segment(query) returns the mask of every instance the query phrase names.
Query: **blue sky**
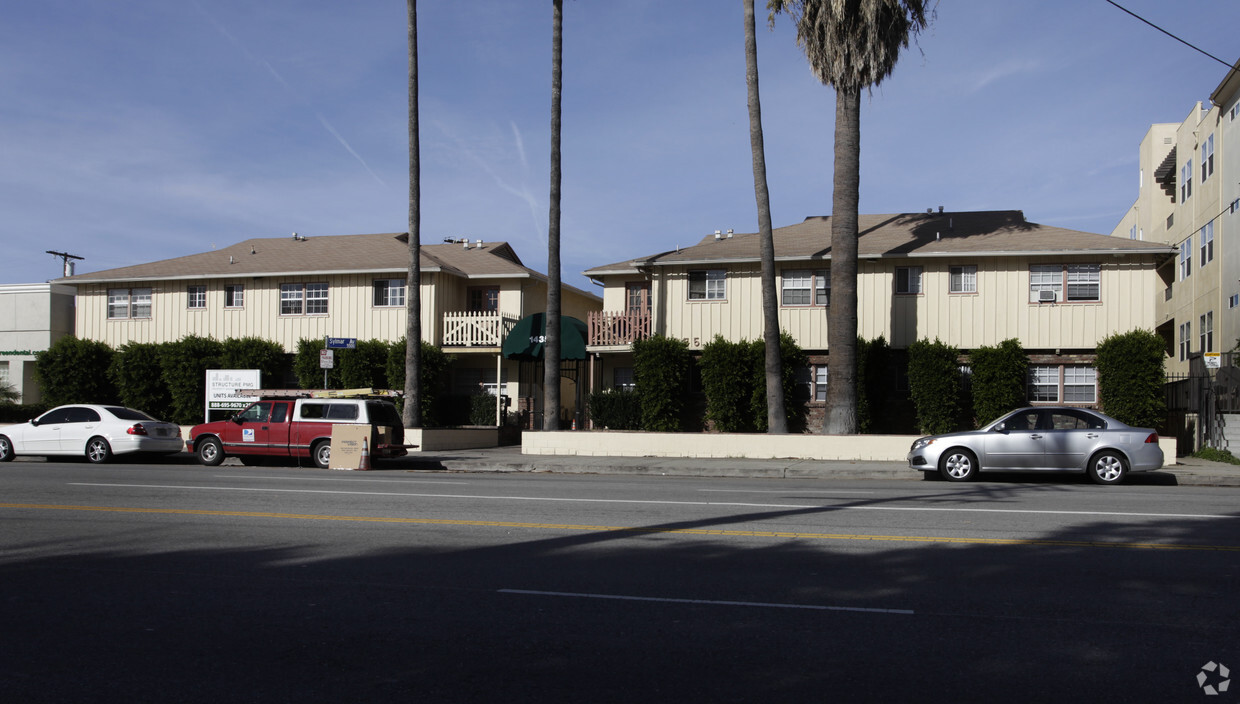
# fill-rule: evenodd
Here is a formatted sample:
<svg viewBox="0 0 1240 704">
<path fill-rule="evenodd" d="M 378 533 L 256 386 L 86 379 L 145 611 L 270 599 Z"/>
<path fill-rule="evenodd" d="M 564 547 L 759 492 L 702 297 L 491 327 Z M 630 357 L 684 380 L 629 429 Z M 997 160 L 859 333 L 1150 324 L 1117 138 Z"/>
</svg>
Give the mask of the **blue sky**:
<svg viewBox="0 0 1240 704">
<path fill-rule="evenodd" d="M 80 274 L 196 253 L 251 238 L 396 232 L 407 230 L 406 5 L 398 0 L 263 0 L 42 0 L 7 3 L 0 13 L 0 283 L 32 283 L 59 277 L 61 264 L 46 249 L 78 254 Z M 1151 122 L 1179 122 L 1218 85 L 1227 69 L 1100 0 L 943 0 L 933 25 L 902 57 L 894 75 L 862 100 L 862 212 L 1018 209 L 1038 223 L 1108 234 L 1136 197 L 1138 144 Z M 565 283 L 598 292 L 579 272 L 591 267 L 688 245 L 717 229 L 757 230 L 745 96 L 741 0 L 566 0 L 564 33 L 562 265 Z M 510 0 L 422 1 L 419 12 L 423 243 L 458 237 L 510 242 L 528 267 L 547 270 L 551 3 Z M 834 93 L 812 77 L 785 17 L 769 32 L 762 15 L 758 27 L 760 73 L 773 220 L 778 227 L 830 212 Z M 1240 6 L 1235 0 L 1120 0 L 1124 6 L 1226 61 L 1234 61 Z"/>
</svg>

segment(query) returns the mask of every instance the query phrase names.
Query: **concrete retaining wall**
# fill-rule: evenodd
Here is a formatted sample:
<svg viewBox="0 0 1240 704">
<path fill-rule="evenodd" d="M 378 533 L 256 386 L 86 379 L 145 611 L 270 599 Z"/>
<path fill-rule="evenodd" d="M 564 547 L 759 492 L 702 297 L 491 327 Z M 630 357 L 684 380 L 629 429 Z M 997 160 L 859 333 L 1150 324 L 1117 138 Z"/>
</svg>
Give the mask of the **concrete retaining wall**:
<svg viewBox="0 0 1240 704">
<path fill-rule="evenodd" d="M 919 436 L 887 435 L 798 435 L 651 433 L 612 431 L 555 431 L 551 432 L 527 432 L 522 435 L 522 454 L 648 457 L 689 457 L 718 458 L 844 460 L 904 462 L 912 442 Z M 1174 438 L 1160 438 L 1166 465 L 1175 464 L 1176 442 Z"/>
<path fill-rule="evenodd" d="M 495 427 L 478 427 L 476 428 L 437 428 L 423 429 L 419 428 L 405 429 L 405 443 L 419 446 L 409 450 L 412 452 L 420 452 L 442 450 L 455 450 L 499 447 L 499 429 Z"/>
</svg>

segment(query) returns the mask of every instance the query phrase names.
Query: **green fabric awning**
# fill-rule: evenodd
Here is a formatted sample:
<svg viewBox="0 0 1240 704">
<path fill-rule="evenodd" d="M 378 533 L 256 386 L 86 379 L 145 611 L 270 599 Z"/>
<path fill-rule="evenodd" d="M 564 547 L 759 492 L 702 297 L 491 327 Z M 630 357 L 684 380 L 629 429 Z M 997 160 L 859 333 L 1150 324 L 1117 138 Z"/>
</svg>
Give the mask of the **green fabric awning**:
<svg viewBox="0 0 1240 704">
<path fill-rule="evenodd" d="M 537 361 L 543 358 L 546 326 L 545 313 L 536 313 L 518 321 L 504 340 L 502 347 L 503 358 L 527 361 Z M 560 330 L 561 361 L 586 360 L 587 325 L 579 319 L 561 315 Z"/>
</svg>

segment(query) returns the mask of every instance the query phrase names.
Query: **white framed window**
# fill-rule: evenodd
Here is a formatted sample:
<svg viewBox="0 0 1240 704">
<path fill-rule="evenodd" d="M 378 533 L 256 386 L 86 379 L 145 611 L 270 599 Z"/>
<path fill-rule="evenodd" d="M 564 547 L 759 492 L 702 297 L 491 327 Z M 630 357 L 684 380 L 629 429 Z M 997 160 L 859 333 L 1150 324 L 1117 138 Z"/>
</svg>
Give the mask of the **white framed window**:
<svg viewBox="0 0 1240 704">
<path fill-rule="evenodd" d="M 1100 264 L 1074 264 L 1066 266 L 1066 300 L 1070 302 L 1093 301 L 1100 301 Z"/>
<path fill-rule="evenodd" d="M 1232 294 L 1229 298 L 1229 308 L 1235 308 L 1240 305 L 1240 294 Z"/>
<path fill-rule="evenodd" d="M 1179 361 L 1185 361 L 1189 357 L 1191 350 L 1191 323 L 1186 322 L 1179 325 Z"/>
<path fill-rule="evenodd" d="M 300 315 L 304 314 L 304 305 L 305 287 L 301 284 L 282 284 L 280 294 L 280 315 Z"/>
<path fill-rule="evenodd" d="M 949 266 L 949 293 L 959 294 L 962 293 L 977 293 L 977 269 L 976 265 L 962 265 L 958 266 Z"/>
<path fill-rule="evenodd" d="M 1182 204 L 1192 197 L 1192 184 L 1194 173 L 1192 165 L 1192 161 L 1190 158 L 1181 169 L 1180 174 L 1180 198 Z"/>
<path fill-rule="evenodd" d="M 314 283 L 306 285 L 306 315 L 326 315 L 328 312 L 328 284 L 324 283 Z"/>
<path fill-rule="evenodd" d="M 147 319 L 151 318 L 152 302 L 152 288 L 134 288 L 132 289 L 108 289 L 108 319 Z"/>
<path fill-rule="evenodd" d="M 914 267 L 897 267 L 895 270 L 895 293 L 902 295 L 917 295 L 922 293 L 922 276 L 923 268 L 919 266 Z"/>
<path fill-rule="evenodd" d="M 1062 301 L 1063 279 L 1063 267 L 1059 265 L 1030 265 L 1030 272 L 1029 303 L 1053 303 Z"/>
<path fill-rule="evenodd" d="M 1214 135 L 1210 134 L 1201 144 L 1201 181 L 1204 183 L 1214 171 Z"/>
<path fill-rule="evenodd" d="M 206 309 L 206 287 L 203 285 L 189 285 L 187 288 L 187 309 Z"/>
<path fill-rule="evenodd" d="M 4 360 L 0 362 L 0 386 L 6 386 L 10 384 L 10 361 Z"/>
<path fill-rule="evenodd" d="M 1200 265 L 1203 267 L 1208 263 L 1213 260 L 1214 254 L 1214 221 L 1210 221 L 1201 229 L 1200 252 Z"/>
<path fill-rule="evenodd" d="M 1192 260 L 1192 236 L 1190 235 L 1185 241 L 1180 244 L 1179 259 L 1179 280 L 1183 281 L 1191 276 Z"/>
<path fill-rule="evenodd" d="M 224 287 L 225 299 L 225 308 L 244 308 L 245 290 L 244 285 L 236 284 L 238 285 L 227 285 Z"/>
<path fill-rule="evenodd" d="M 726 300 L 726 271 L 721 269 L 714 270 L 700 270 L 688 272 L 688 300 L 692 301 L 705 300 Z"/>
<path fill-rule="evenodd" d="M 830 298 L 830 270 L 784 270 L 781 277 L 781 301 L 783 306 L 828 306 Z"/>
<path fill-rule="evenodd" d="M 1063 370 L 1063 378 L 1064 402 L 1074 404 L 1093 404 L 1097 398 L 1096 373 L 1095 367 L 1084 365 L 1066 365 Z"/>
<path fill-rule="evenodd" d="M 1059 371 L 1058 366 L 1046 365 L 1030 365 L 1029 370 L 1029 384 L 1028 393 L 1030 402 L 1059 402 Z"/>
<path fill-rule="evenodd" d="M 373 306 L 378 307 L 401 307 L 405 306 L 406 284 L 405 279 L 376 279 L 373 283 Z"/>
<path fill-rule="evenodd" d="M 1201 350 L 1204 353 L 1213 352 L 1213 312 L 1210 311 L 1200 316 L 1199 321 L 1199 331 Z"/>
<path fill-rule="evenodd" d="M 821 401 L 825 402 L 827 398 L 827 391 L 829 376 L 829 371 L 827 365 L 816 365 L 813 370 L 814 371 L 813 394 L 812 398 L 816 401 Z"/>
</svg>

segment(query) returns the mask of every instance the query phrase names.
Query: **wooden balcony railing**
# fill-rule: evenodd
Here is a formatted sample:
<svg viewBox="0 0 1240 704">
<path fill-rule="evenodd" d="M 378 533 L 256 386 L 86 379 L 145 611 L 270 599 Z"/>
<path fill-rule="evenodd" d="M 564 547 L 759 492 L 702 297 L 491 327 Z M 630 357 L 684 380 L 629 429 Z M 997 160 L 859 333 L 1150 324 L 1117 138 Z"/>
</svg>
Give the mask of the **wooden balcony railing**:
<svg viewBox="0 0 1240 704">
<path fill-rule="evenodd" d="M 604 346 L 632 344 L 635 340 L 643 340 L 651 337 L 651 315 L 649 311 L 637 312 L 617 312 L 595 311 L 589 313 L 587 323 L 589 340 L 588 344 Z"/>
<path fill-rule="evenodd" d="M 488 312 L 465 312 L 448 312 L 444 313 L 443 338 L 442 347 L 500 347 L 507 334 L 515 325 L 519 318 L 506 313 Z"/>
</svg>

